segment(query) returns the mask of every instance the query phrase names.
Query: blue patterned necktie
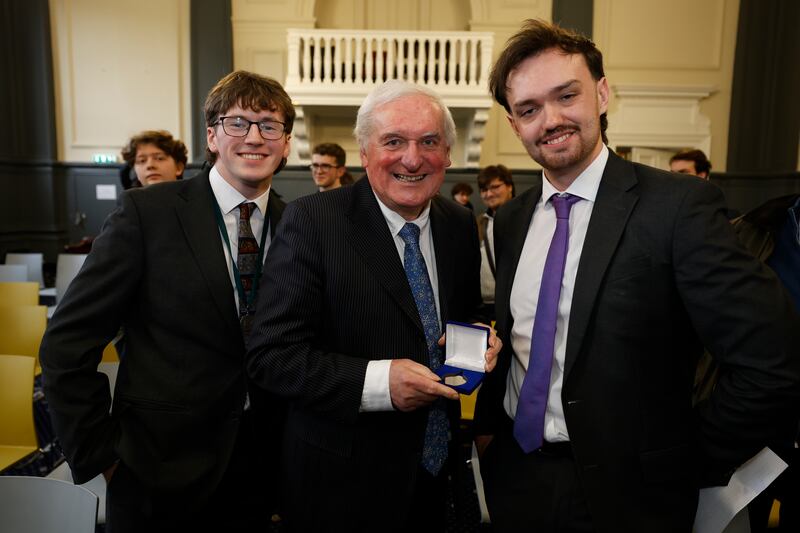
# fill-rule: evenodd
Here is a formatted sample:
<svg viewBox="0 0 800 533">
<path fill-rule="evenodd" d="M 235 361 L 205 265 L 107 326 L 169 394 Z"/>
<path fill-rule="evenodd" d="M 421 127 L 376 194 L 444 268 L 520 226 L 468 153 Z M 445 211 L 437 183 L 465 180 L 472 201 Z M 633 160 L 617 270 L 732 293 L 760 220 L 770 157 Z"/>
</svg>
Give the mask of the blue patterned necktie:
<svg viewBox="0 0 800 533">
<path fill-rule="evenodd" d="M 556 226 L 547 255 L 543 272 L 532 334 L 531 348 L 528 366 L 520 393 L 515 417 L 513 433 L 522 450 L 528 453 L 542 446 L 544 433 L 544 419 L 549 391 L 559 301 L 568 245 L 569 223 L 569 214 L 572 205 L 582 198 L 565 193 L 563 196 L 553 195 L 550 200 L 555 210 L 557 219 Z"/>
<path fill-rule="evenodd" d="M 435 370 L 441 366 L 441 356 L 438 340 L 440 336 L 440 326 L 432 288 L 425 261 L 420 249 L 419 242 L 420 228 L 412 223 L 406 223 L 399 233 L 405 243 L 404 258 L 404 268 L 424 330 L 428 349 L 430 369 Z M 447 457 L 449 436 L 449 426 L 442 399 L 431 405 L 426 431 L 421 465 L 434 476 L 438 475 Z"/>
</svg>

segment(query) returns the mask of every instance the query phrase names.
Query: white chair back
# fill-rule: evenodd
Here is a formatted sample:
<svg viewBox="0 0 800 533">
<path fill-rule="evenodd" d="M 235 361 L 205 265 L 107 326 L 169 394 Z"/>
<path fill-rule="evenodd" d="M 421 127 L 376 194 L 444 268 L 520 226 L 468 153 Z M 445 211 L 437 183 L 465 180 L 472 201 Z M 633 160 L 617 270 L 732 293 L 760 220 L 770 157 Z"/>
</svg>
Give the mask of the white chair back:
<svg viewBox="0 0 800 533">
<path fill-rule="evenodd" d="M 64 295 L 68 287 L 80 270 L 88 254 L 59 254 L 57 261 L 55 286 L 56 284 L 56 305 L 60 302 Z"/>
<path fill-rule="evenodd" d="M 107 485 L 104 476 L 101 474 L 81 485 L 96 495 L 99 500 L 97 520 L 97 524 L 105 524 L 106 520 L 106 497 Z M 98 371 L 105 374 L 109 382 L 112 399 L 113 399 L 115 385 L 119 364 L 119 362 L 101 362 L 98 366 Z M 46 476 L 49 478 L 73 482 L 73 476 L 68 464 L 64 462 Z"/>
<path fill-rule="evenodd" d="M 42 270 L 43 262 L 43 254 L 39 253 L 6 253 L 6 264 L 13 264 L 26 265 L 28 268 L 28 276 L 27 281 L 32 281 L 40 283 L 40 288 L 44 287 Z"/>
<path fill-rule="evenodd" d="M 61 480 L 39 477 L 9 476 L 0 476 L 0 513 L 3 531 L 19 533 L 94 533 L 98 507 L 98 497 L 90 491 L 80 486 Z"/>
<path fill-rule="evenodd" d="M 24 282 L 28 281 L 28 269 L 26 265 L 16 265 L 0 264 L 0 282 Z"/>
<path fill-rule="evenodd" d="M 107 484 L 103 475 L 99 474 L 94 478 L 87 482 L 79 485 L 95 494 L 98 498 L 98 503 L 97 524 L 105 524 L 106 520 L 106 498 Z M 57 479 L 71 483 L 75 483 L 69 464 L 65 461 L 49 473 L 46 477 L 52 479 Z"/>
</svg>

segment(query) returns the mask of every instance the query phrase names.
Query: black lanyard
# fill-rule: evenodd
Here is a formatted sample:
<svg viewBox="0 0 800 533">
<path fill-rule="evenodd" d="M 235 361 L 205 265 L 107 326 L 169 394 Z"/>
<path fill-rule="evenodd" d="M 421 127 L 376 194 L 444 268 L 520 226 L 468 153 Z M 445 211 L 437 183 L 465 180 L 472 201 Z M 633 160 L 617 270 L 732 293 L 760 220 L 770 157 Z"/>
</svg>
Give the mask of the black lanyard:
<svg viewBox="0 0 800 533">
<path fill-rule="evenodd" d="M 269 230 L 269 220 L 266 212 L 265 215 L 262 233 L 257 260 L 256 271 L 254 275 L 253 285 L 253 289 L 248 297 L 245 292 L 238 267 L 233 257 L 227 230 L 221 210 L 216 200 L 213 201 L 214 207 L 218 227 L 228 251 L 231 262 L 236 288 L 239 295 L 240 307 L 243 301 L 248 314 L 252 309 L 252 305 L 258 290 L 260 278 L 262 272 L 264 255 L 264 249 L 266 241 L 266 236 Z"/>
</svg>

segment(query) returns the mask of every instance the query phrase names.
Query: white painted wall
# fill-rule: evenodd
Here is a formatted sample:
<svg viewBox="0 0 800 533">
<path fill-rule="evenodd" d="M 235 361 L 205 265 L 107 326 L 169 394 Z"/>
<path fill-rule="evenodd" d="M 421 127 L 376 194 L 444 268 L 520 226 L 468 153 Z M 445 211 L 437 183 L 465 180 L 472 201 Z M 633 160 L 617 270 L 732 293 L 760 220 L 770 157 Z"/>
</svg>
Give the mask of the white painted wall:
<svg viewBox="0 0 800 533">
<path fill-rule="evenodd" d="M 145 128 L 167 129 L 189 144 L 193 112 L 190 101 L 189 0 L 50 0 L 55 74 L 59 159 L 67 161 L 88 161 L 94 153 L 117 153 L 129 136 Z M 712 94 L 700 102 L 699 112 L 710 121 L 710 151 L 715 169 L 724 170 L 727 153 L 728 122 L 739 0 L 595 0 L 594 38 L 604 55 L 610 85 L 713 87 Z M 249 69 L 284 82 L 286 71 L 286 29 L 322 27 L 369 29 L 448 30 L 490 31 L 495 34 L 494 56 L 527 17 L 551 18 L 551 0 L 411 0 L 399 3 L 373 0 L 232 0 L 234 67 Z M 491 110 L 482 147 L 481 165 L 502 163 L 513 168 L 536 168 L 507 124 L 504 113 L 496 104 Z M 349 116 L 311 117 L 311 138 L 341 143 L 348 150 L 350 163 L 357 161 Z M 612 97 L 610 115 L 617 111 L 619 103 Z"/>
<path fill-rule="evenodd" d="M 144 129 L 166 129 L 186 143 L 191 154 L 191 112 L 189 79 L 189 0 L 139 0 L 132 2 L 121 0 L 50 0 L 57 119 L 58 155 L 62 161 L 91 161 L 93 153 L 118 154 L 130 136 Z"/>
</svg>

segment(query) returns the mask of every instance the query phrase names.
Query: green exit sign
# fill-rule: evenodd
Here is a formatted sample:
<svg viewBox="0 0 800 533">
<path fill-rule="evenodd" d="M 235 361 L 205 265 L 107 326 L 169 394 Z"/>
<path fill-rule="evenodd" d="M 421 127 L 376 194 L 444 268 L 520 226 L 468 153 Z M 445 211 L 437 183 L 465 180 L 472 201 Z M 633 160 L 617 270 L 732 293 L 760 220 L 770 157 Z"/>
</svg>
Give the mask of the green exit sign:
<svg viewBox="0 0 800 533">
<path fill-rule="evenodd" d="M 117 156 L 114 154 L 95 154 L 92 156 L 93 162 L 101 164 L 112 164 L 117 162 Z"/>
</svg>

